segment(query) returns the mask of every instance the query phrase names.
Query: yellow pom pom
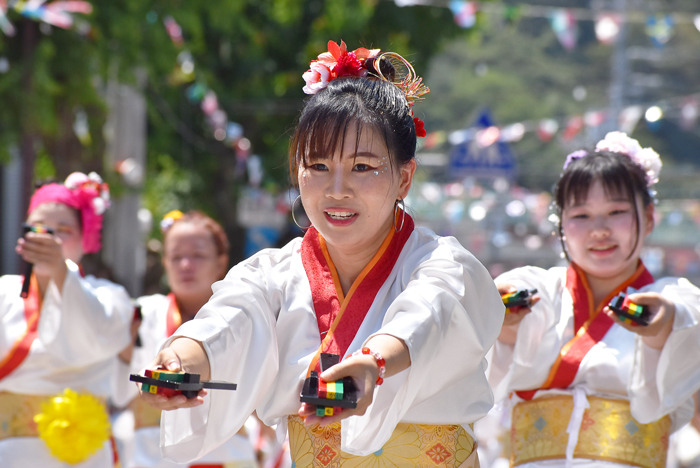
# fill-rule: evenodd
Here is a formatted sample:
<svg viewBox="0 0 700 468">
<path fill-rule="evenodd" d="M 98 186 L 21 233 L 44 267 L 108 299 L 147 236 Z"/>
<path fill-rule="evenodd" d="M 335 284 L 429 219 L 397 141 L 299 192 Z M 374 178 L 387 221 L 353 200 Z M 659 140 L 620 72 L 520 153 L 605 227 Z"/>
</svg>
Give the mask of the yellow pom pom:
<svg viewBox="0 0 700 468">
<path fill-rule="evenodd" d="M 99 450 L 103 448 L 110 435 L 110 424 L 104 404 L 94 396 L 87 394 L 80 394 L 70 389 L 65 389 L 63 393 L 56 396 L 42 404 L 42 412 L 34 417 L 40 438 L 45 442 L 53 456 L 62 461 L 71 464 L 79 463 L 87 459 Z"/>
</svg>

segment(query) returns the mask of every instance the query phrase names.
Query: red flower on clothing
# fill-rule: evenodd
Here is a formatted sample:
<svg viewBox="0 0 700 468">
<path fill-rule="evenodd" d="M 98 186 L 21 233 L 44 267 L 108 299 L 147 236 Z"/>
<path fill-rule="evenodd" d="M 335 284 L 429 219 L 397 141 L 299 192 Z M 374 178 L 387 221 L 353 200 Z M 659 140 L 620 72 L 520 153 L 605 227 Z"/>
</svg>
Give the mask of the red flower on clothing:
<svg viewBox="0 0 700 468">
<path fill-rule="evenodd" d="M 427 134 L 424 122 L 417 117 L 414 117 L 413 119 L 416 129 L 416 133 L 417 137 L 425 137 Z"/>
<path fill-rule="evenodd" d="M 336 456 L 337 454 L 327 443 L 318 454 L 316 457 L 319 461 L 319 462 L 325 466 L 328 465 Z"/>
<path fill-rule="evenodd" d="M 584 431 L 588 429 L 591 426 L 595 424 L 595 420 L 589 417 L 587 411 L 584 415 L 581 425 L 581 430 Z"/>
<path fill-rule="evenodd" d="M 442 444 L 438 442 L 426 452 L 428 456 L 436 465 L 440 465 L 452 455 Z"/>
</svg>

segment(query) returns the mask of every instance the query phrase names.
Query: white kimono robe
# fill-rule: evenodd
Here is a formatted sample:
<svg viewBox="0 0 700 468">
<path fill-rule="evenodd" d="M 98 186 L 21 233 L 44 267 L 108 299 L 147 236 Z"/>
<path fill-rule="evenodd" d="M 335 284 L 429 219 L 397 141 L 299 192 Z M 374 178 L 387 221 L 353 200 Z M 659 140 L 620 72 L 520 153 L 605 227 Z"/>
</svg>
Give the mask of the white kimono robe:
<svg viewBox="0 0 700 468">
<path fill-rule="evenodd" d="M 576 427 L 580 426 L 586 395 L 630 400 L 632 417 L 644 424 L 655 421 L 668 414 L 672 420 L 672 432 L 690 420 L 693 410 L 692 393 L 700 387 L 699 369 L 683 363 L 698 362 L 700 338 L 700 290 L 683 278 L 665 278 L 641 288 L 641 292 L 650 291 L 657 292 L 674 302 L 676 309 L 672 332 L 663 350 L 658 351 L 645 346 L 638 335 L 614 323 L 602 339 L 585 356 L 571 385 L 566 389 L 539 390 L 534 398 L 550 394 L 574 394 L 574 410 L 572 418 Z M 571 295 L 566 287 L 566 268 L 558 267 L 547 270 L 535 267 L 522 267 L 503 274 L 496 279 L 496 283 L 511 283 L 517 288 L 536 288 L 541 299 L 520 323 L 515 347 L 496 341 L 490 363 L 489 380 L 494 389 L 497 401 L 505 400 L 514 391 L 540 388 L 546 381 L 552 366 L 564 345 L 573 338 L 574 324 L 573 303 Z M 564 466 L 564 460 L 550 460 L 518 465 L 523 467 Z M 575 459 L 575 466 L 627 466 L 614 463 Z M 515 396 L 511 404 L 521 400 Z"/>
<path fill-rule="evenodd" d="M 119 360 L 119 372 L 115 402 L 119 406 L 124 406 L 139 394 L 137 385 L 128 380 L 129 374 L 141 372 L 155 357 L 163 343 L 168 338 L 167 323 L 166 319 L 170 302 L 167 296 L 158 294 L 139 298 L 137 302 L 142 306 L 142 321 L 139 331 L 141 346 L 134 349 L 130 366 Z M 180 466 L 162 459 L 160 448 L 160 426 L 140 428 L 134 431 L 130 446 L 124 452 L 128 455 L 122 458 L 122 467 L 127 468 L 135 467 L 144 468 L 168 468 Z M 237 434 L 222 445 L 198 460 L 197 463 L 222 464 L 227 462 L 247 460 L 252 463 L 256 460 L 254 451 L 249 440 L 245 436 Z"/>
<path fill-rule="evenodd" d="M 416 228 L 410 235 L 388 278 L 379 290 L 347 353 L 358 350 L 375 334 L 388 334 L 403 340 L 409 348 L 411 367 L 387 379 L 375 391 L 373 402 L 364 415 L 343 419 L 341 425 L 342 451 L 365 456 L 381 449 L 399 422 L 468 425 L 486 414 L 493 404 L 493 396 L 485 375 L 486 367 L 485 355 L 500 331 L 504 313 L 502 301 L 487 270 L 453 238 L 443 238 L 424 228 Z M 161 440 L 165 457 L 177 460 L 192 460 L 213 449 L 235 433 L 254 409 L 266 425 L 278 424 L 279 432 L 285 432 L 288 415 L 296 414 L 300 407 L 300 392 L 308 367 L 321 342 L 309 284 L 300 255 L 301 239 L 295 239 L 282 249 L 265 250 L 234 267 L 223 281 L 213 284 L 214 294 L 195 319 L 185 324 L 176 332 L 176 336 L 187 336 L 202 342 L 210 360 L 212 379 L 238 383 L 237 391 L 211 391 L 200 407 L 165 412 L 161 424 Z"/>
<path fill-rule="evenodd" d="M 38 327 L 38 334 L 23 362 L 0 382 L 0 392 L 53 396 L 63 392 L 67 388 L 106 399 L 110 396 L 116 367 L 116 354 L 130 342 L 129 327 L 134 311 L 128 294 L 124 288 L 111 282 L 90 276 L 82 279 L 77 265 L 67 260 L 69 270 L 61 292 L 52 280 L 44 296 Z M 0 440 L 0 467 L 7 468 L 41 467 L 46 468 L 103 468 L 112 466 L 112 444 L 107 440 L 105 447 L 85 462 L 70 466 L 53 457 L 41 439 L 29 437 L 16 437 Z M 14 275 L 0 276 L 0 361 L 7 355 L 14 344 L 27 328 L 24 312 L 24 302 L 20 295 L 22 278 Z"/>
</svg>

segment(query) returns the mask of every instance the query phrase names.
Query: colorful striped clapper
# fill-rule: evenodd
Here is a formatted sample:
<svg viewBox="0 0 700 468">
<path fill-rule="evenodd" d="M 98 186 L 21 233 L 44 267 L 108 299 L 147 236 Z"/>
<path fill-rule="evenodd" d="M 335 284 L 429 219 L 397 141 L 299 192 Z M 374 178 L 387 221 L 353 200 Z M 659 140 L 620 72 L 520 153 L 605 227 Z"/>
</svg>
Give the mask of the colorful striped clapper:
<svg viewBox="0 0 700 468">
<path fill-rule="evenodd" d="M 508 309 L 516 307 L 529 307 L 531 304 L 532 296 L 537 293 L 537 289 L 527 290 L 529 289 L 522 289 L 510 293 L 506 293 L 501 296 L 503 302 L 506 308 L 507 313 Z"/>
<path fill-rule="evenodd" d="M 341 408 L 356 408 L 357 404 L 357 389 L 351 377 L 344 377 L 343 379 L 332 382 L 322 382 L 317 371 L 311 371 L 309 377 L 305 379 L 301 394 L 300 401 L 316 406 L 316 416 L 331 416 L 338 413 Z M 334 354 L 322 353 L 320 356 L 321 372 L 323 372 L 340 361 L 340 356 Z"/>
<path fill-rule="evenodd" d="M 650 318 L 650 313 L 648 307 L 646 306 L 636 304 L 630 301 L 628 296 L 624 292 L 620 292 L 617 296 L 612 299 L 608 305 L 609 308 L 619 317 L 622 322 L 633 325 L 637 324 L 645 326 L 649 324 Z"/>
<path fill-rule="evenodd" d="M 146 369 L 144 375 L 136 374 L 130 374 L 130 381 L 141 383 L 141 391 L 166 396 L 183 395 L 188 399 L 196 397 L 199 391 L 204 388 L 211 389 L 236 390 L 237 384 L 217 381 L 200 381 L 200 374 L 194 374 L 190 373 L 169 371 L 162 369 L 150 370 Z"/>
</svg>

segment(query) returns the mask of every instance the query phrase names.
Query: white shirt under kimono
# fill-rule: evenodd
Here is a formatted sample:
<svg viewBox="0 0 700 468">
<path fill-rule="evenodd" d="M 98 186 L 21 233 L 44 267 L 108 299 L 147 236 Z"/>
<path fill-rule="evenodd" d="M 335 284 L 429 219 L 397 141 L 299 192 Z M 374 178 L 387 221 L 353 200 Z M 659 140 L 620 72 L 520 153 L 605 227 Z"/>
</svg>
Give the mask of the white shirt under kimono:
<svg viewBox="0 0 700 468">
<path fill-rule="evenodd" d="M 699 369 L 690 369 L 678 364 L 698 360 L 700 340 L 700 290 L 683 278 L 664 278 L 641 288 L 639 292 L 656 292 L 673 301 L 676 307 L 672 332 L 661 352 L 646 346 L 638 335 L 615 323 L 598 343 L 586 354 L 571 385 L 566 389 L 539 390 L 534 398 L 550 394 L 572 394 L 574 398 L 574 418 L 583 417 L 582 396 L 589 395 L 629 400 L 633 418 L 644 424 L 655 421 L 668 414 L 672 421 L 671 432 L 677 429 L 691 419 L 693 410 L 692 393 L 700 387 Z M 511 283 L 517 288 L 537 289 L 540 299 L 519 325 L 516 344 L 512 346 L 496 341 L 490 362 L 489 380 L 494 389 L 497 401 L 503 401 L 514 391 L 540 388 L 545 382 L 563 346 L 573 338 L 574 324 L 573 303 L 571 295 L 566 287 L 567 268 L 557 267 L 546 270 L 535 267 L 523 267 L 505 273 L 496 278 L 496 283 Z M 563 460 L 548 460 L 519 465 L 523 467 L 550 466 L 563 466 Z M 604 462 L 577 459 L 574 466 L 599 466 Z M 626 466 L 605 461 L 605 466 Z M 514 403 L 521 400 L 514 396 Z"/>
<path fill-rule="evenodd" d="M 124 406 L 138 395 L 138 386 L 128 380 L 129 373 L 139 373 L 153 360 L 168 336 L 167 317 L 170 300 L 167 296 L 157 294 L 140 298 L 136 301 L 141 305 L 142 322 L 139 328 L 141 347 L 134 347 L 130 365 L 124 365 L 120 360 L 115 403 L 119 406 Z M 168 468 L 180 466 L 163 459 L 160 449 L 160 426 L 140 428 L 134 431 L 130 446 L 125 452 L 129 454 L 121 461 L 124 468 L 138 467 L 143 468 Z M 246 460 L 255 461 L 255 454 L 251 444 L 247 437 L 237 434 L 230 439 L 197 461 L 197 463 L 220 464 L 228 462 Z"/>
<path fill-rule="evenodd" d="M 373 402 L 364 415 L 346 418 L 341 422 L 342 451 L 366 456 L 380 449 L 387 441 L 399 422 L 427 424 L 460 424 L 467 427 L 488 412 L 493 403 L 493 396 L 485 375 L 487 365 L 484 356 L 500 332 L 504 313 L 503 304 L 488 271 L 452 237 L 439 237 L 427 228 L 416 228 L 408 238 L 388 278 L 378 292 L 347 353 L 358 350 L 375 334 L 388 334 L 403 340 L 409 349 L 411 365 L 407 370 L 386 379 L 375 391 Z M 287 416 L 296 414 L 300 407 L 300 392 L 308 367 L 321 342 L 310 287 L 300 256 L 301 239 L 295 239 L 282 249 L 265 250 L 232 268 L 224 280 L 214 284 L 214 294 L 195 319 L 185 324 L 176 332 L 176 336 L 187 336 L 202 342 L 210 360 L 212 379 L 238 383 L 237 391 L 211 391 L 200 407 L 165 412 L 161 422 L 161 439 L 165 457 L 177 460 L 191 460 L 212 449 L 234 434 L 254 409 L 267 425 L 277 424 L 280 432 L 286 429 Z"/>
<path fill-rule="evenodd" d="M 116 369 L 116 355 L 130 342 L 129 327 L 134 311 L 128 294 L 124 288 L 109 281 L 91 276 L 81 277 L 78 266 L 67 260 L 68 271 L 61 292 L 54 282 L 50 282 L 44 296 L 38 326 L 38 334 L 23 362 L 0 382 L 0 392 L 53 396 L 63 392 L 67 388 L 106 399 L 110 396 Z M 110 441 L 105 442 L 105 447 L 85 462 L 75 465 L 68 465 L 52 457 L 42 439 L 30 437 L 16 437 L 0 440 L 0 467 L 7 468 L 41 467 L 46 468 L 103 468 L 112 466 L 113 456 Z M 0 360 L 9 353 L 11 348 L 27 328 L 23 300 L 20 296 L 22 277 L 14 275 L 0 276 Z"/>
</svg>

